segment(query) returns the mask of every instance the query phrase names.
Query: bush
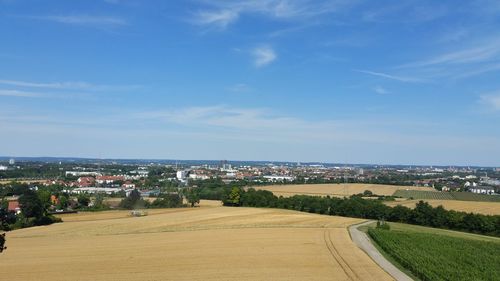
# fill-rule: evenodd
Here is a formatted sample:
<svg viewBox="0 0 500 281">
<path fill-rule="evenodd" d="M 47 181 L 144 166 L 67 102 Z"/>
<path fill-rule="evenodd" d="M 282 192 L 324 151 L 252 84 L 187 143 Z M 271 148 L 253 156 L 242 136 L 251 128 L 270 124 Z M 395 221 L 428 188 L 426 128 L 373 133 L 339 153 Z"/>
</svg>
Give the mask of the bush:
<svg viewBox="0 0 500 281">
<path fill-rule="evenodd" d="M 172 208 L 183 207 L 182 198 L 179 194 L 175 194 L 171 193 L 173 194 L 164 194 L 160 195 L 155 201 L 154 200 L 150 207 L 153 208 Z"/>
<path fill-rule="evenodd" d="M 127 209 L 132 209 L 145 208 L 149 207 L 149 202 L 144 201 L 141 197 L 139 192 L 138 191 L 134 189 L 130 194 L 130 195 L 121 201 L 119 206 L 122 208 Z"/>
<path fill-rule="evenodd" d="M 390 225 L 384 221 L 379 221 L 381 220 L 377 221 L 377 225 L 376 228 L 379 229 L 386 230 L 390 230 Z"/>
<path fill-rule="evenodd" d="M 0 234 L 0 253 L 1 253 L 6 249 L 8 248 L 3 245 L 5 245 L 6 237 L 5 239 L 6 234 L 4 233 L 2 234 Z"/>
</svg>

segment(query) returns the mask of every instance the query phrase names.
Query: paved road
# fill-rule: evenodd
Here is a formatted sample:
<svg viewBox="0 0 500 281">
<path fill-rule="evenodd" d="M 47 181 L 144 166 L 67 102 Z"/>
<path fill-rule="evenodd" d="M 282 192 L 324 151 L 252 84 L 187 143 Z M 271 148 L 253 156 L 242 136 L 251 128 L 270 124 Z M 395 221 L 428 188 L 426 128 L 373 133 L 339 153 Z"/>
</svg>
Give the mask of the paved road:
<svg viewBox="0 0 500 281">
<path fill-rule="evenodd" d="M 365 252 L 383 269 L 392 276 L 395 280 L 400 281 L 413 281 L 410 277 L 401 271 L 397 268 L 384 257 L 373 245 L 367 235 L 367 234 L 359 230 L 358 231 L 358 227 L 368 224 L 373 223 L 373 221 L 368 221 L 360 224 L 349 226 L 349 231 L 352 239 L 355 244 Z"/>
</svg>

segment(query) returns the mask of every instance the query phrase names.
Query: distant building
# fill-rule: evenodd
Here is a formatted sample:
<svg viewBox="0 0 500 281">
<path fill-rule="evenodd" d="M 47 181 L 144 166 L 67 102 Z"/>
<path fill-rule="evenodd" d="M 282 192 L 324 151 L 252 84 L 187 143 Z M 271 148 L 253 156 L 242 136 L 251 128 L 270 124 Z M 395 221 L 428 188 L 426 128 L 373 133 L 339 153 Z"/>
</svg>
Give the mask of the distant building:
<svg viewBox="0 0 500 281">
<path fill-rule="evenodd" d="M 485 194 L 489 195 L 494 194 L 495 190 L 493 187 L 487 186 L 474 186 L 476 187 L 469 188 L 469 191 L 473 193 L 480 194 Z"/>
<path fill-rule="evenodd" d="M 12 157 L 9 161 L 9 165 L 14 165 L 15 163 L 15 159 L 13 158 Z"/>
<path fill-rule="evenodd" d="M 144 169 L 140 169 L 144 167 L 140 167 L 139 169 L 128 172 L 131 174 L 135 174 L 142 177 L 147 177 L 149 175 L 149 171 Z"/>
<path fill-rule="evenodd" d="M 51 200 L 52 205 L 56 205 L 59 204 L 60 201 L 59 200 L 56 195 L 51 195 L 50 202 Z"/>
<path fill-rule="evenodd" d="M 464 185 L 464 187 L 476 187 L 477 185 L 477 183 L 476 182 L 472 182 L 472 183 L 468 181 L 466 181 Z"/>
<path fill-rule="evenodd" d="M 197 174 L 191 173 L 190 175 L 189 173 L 189 178 L 195 180 L 205 180 L 211 178 L 207 175 L 201 174 Z"/>
<path fill-rule="evenodd" d="M 6 166 L 0 165 L 0 171 L 4 171 L 8 170 L 8 167 Z"/>
<path fill-rule="evenodd" d="M 77 181 L 77 186 L 80 187 L 89 187 L 94 185 L 95 183 L 95 178 L 91 177 L 79 177 Z"/>
<path fill-rule="evenodd" d="M 176 176 L 178 180 L 183 181 L 185 181 L 188 174 L 188 171 L 186 170 L 180 170 L 176 172 Z"/>
<path fill-rule="evenodd" d="M 96 178 L 96 182 L 99 184 L 111 184 L 115 182 L 116 181 L 124 181 L 125 179 L 125 177 L 123 176 L 97 176 Z"/>
<path fill-rule="evenodd" d="M 499 179 L 489 178 L 481 178 L 481 182 L 488 185 L 495 185 L 500 186 L 500 181 Z"/>
<path fill-rule="evenodd" d="M 232 170 L 232 165 L 228 163 L 224 163 L 222 166 L 221 170 L 224 171 Z"/>
<path fill-rule="evenodd" d="M 84 176 L 100 176 L 101 174 L 97 172 L 85 171 L 66 171 L 65 174 L 67 176 L 73 176 L 77 177 Z"/>
<path fill-rule="evenodd" d="M 16 212 L 14 213 L 18 214 L 22 211 L 21 210 L 18 200 L 12 200 L 8 202 L 8 211 L 11 212 Z"/>
<path fill-rule="evenodd" d="M 136 185 L 133 183 L 129 181 L 126 182 L 122 184 L 122 189 L 135 189 Z"/>
<path fill-rule="evenodd" d="M 289 176 L 277 176 L 273 175 L 271 176 L 264 176 L 264 178 L 268 180 L 273 182 L 282 181 L 292 181 L 296 178 L 295 177 Z"/>
<path fill-rule="evenodd" d="M 160 190 L 142 190 L 140 191 L 139 192 L 141 197 L 155 197 L 159 196 L 160 192 Z"/>
<path fill-rule="evenodd" d="M 96 193 L 100 193 L 111 194 L 116 193 L 121 191 L 121 189 L 117 188 L 94 187 L 93 187 L 84 187 L 80 188 L 76 188 L 72 190 L 70 190 L 66 191 L 71 193 L 78 194 L 82 194 L 89 193 L 91 194 Z"/>
</svg>

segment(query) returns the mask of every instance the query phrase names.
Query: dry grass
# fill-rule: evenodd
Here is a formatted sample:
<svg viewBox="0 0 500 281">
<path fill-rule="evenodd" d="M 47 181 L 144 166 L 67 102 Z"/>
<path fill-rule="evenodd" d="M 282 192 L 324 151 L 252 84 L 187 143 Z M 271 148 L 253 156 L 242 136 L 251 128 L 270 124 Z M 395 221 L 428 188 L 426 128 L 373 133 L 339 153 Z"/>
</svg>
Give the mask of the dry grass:
<svg viewBox="0 0 500 281">
<path fill-rule="evenodd" d="M 117 208 L 120 204 L 120 202 L 125 198 L 114 198 L 108 197 L 103 200 L 103 204 L 109 207 L 113 208 Z M 156 200 L 158 198 L 150 197 L 145 197 L 147 198 L 142 198 L 145 200 L 150 202 L 150 203 Z"/>
<path fill-rule="evenodd" d="M 489 215 L 500 215 L 500 202 L 485 202 L 469 201 L 447 200 L 422 200 L 427 202 L 431 205 L 435 207 L 442 205 L 445 209 L 452 210 L 460 211 L 477 213 Z M 403 201 L 386 202 L 386 205 L 391 206 L 401 205 L 407 207 L 414 208 L 416 203 L 417 203 L 421 200 L 407 200 Z"/>
<path fill-rule="evenodd" d="M 412 190 L 435 191 L 433 188 L 424 187 L 404 186 L 387 185 L 367 184 L 302 184 L 300 185 L 279 185 L 259 186 L 253 187 L 256 189 L 261 189 L 271 191 L 276 195 L 286 197 L 296 195 L 307 195 L 328 196 L 326 195 L 335 196 L 349 196 L 355 194 L 363 193 L 365 190 L 369 190 L 378 195 L 392 195 L 395 191 L 400 189 L 407 190 Z"/>
<path fill-rule="evenodd" d="M 24 183 L 28 184 L 35 183 L 43 182 L 45 180 L 25 180 L 9 179 L 0 179 L 0 184 L 8 184 L 15 181 L 15 182 Z"/>
<path fill-rule="evenodd" d="M 7 238 L 8 248 L 0 257 L 0 273 L 9 280 L 247 280 L 391 280 L 390 276 L 381 269 L 363 252 L 356 247 L 350 239 L 346 226 L 359 222 L 359 219 L 324 216 L 286 210 L 247 208 L 234 208 L 211 206 L 207 207 L 149 211 L 150 215 L 143 217 L 128 217 L 128 212 L 120 211 L 64 216 L 67 222 L 49 226 L 17 230 L 9 233 Z"/>
</svg>

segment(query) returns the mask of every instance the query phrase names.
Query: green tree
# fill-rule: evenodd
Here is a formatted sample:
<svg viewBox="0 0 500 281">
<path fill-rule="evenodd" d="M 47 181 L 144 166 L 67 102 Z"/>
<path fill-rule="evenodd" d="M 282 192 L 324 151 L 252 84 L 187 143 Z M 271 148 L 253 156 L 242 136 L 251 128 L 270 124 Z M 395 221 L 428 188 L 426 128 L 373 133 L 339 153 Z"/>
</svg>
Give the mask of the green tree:
<svg viewBox="0 0 500 281">
<path fill-rule="evenodd" d="M 242 191 L 241 189 L 237 187 L 233 187 L 230 192 L 228 196 L 227 201 L 225 205 L 235 206 L 239 206 L 240 204 L 240 202 Z"/>
<path fill-rule="evenodd" d="M 44 207 L 42 202 L 38 196 L 37 193 L 31 190 L 27 190 L 24 194 L 20 196 L 19 201 L 21 211 L 25 217 L 29 218 L 30 217 L 41 218 L 44 214 Z"/>
<path fill-rule="evenodd" d="M 132 190 L 128 197 L 127 197 L 120 202 L 120 207 L 127 209 L 131 209 L 142 208 L 146 207 L 146 202 L 143 201 L 140 194 L 135 188 L 134 190 Z"/>
<path fill-rule="evenodd" d="M 90 201 L 90 197 L 86 194 L 80 194 L 77 199 L 79 204 L 82 206 L 87 207 L 89 205 Z"/>
<path fill-rule="evenodd" d="M 161 194 L 151 205 L 151 207 L 156 208 L 172 208 L 181 207 L 182 205 L 182 199 L 180 195 L 179 197 L 179 194 L 170 193 L 172 194 Z"/>
<path fill-rule="evenodd" d="M 200 194 L 198 189 L 193 187 L 190 188 L 186 190 L 186 198 L 189 204 L 190 202 L 191 206 L 192 207 L 196 206 L 194 205 L 200 202 Z"/>
<path fill-rule="evenodd" d="M 6 211 L 8 210 L 6 209 L 8 208 L 0 207 L 0 230 L 8 231 L 11 230 L 11 225 L 15 223 L 16 221 L 16 217 L 15 213 Z"/>
<path fill-rule="evenodd" d="M 97 193 L 95 197 L 94 204 L 93 203 L 94 208 L 101 208 L 103 207 L 104 195 L 101 193 Z"/>
<path fill-rule="evenodd" d="M 0 234 L 0 253 L 2 253 L 7 247 L 4 246 L 6 241 L 5 235 L 6 237 L 5 233 L 2 234 Z"/>
<path fill-rule="evenodd" d="M 51 193 L 47 190 L 39 190 L 37 193 L 40 200 L 44 206 L 45 209 L 49 207 L 51 204 L 51 200 L 50 202 L 51 197 Z"/>
<path fill-rule="evenodd" d="M 59 209 L 64 209 L 68 207 L 69 199 L 67 195 L 63 194 L 62 194 L 57 198 L 59 199 L 59 203 L 57 207 Z"/>
</svg>

